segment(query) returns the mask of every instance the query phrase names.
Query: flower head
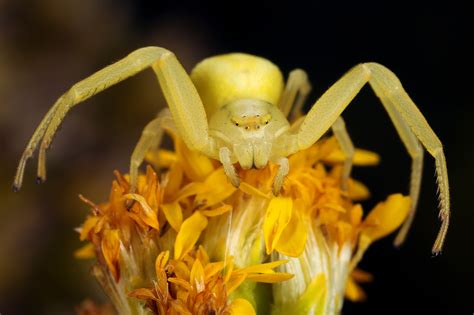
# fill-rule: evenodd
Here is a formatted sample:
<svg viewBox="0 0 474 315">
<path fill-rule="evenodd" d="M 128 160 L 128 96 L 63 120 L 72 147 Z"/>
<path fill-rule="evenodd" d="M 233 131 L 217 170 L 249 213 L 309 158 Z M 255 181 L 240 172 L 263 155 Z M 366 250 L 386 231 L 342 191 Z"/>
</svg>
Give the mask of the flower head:
<svg viewBox="0 0 474 315">
<path fill-rule="evenodd" d="M 323 139 L 309 149 L 293 154 L 289 159 L 290 171 L 278 196 L 272 194 L 272 183 L 278 167 L 271 163 L 262 170 L 238 170 L 242 182 L 239 188 L 232 187 L 219 163 L 195 152 L 189 151 L 180 139 L 174 135 L 175 151 L 160 150 L 148 153 L 147 159 L 161 174 L 161 179 L 149 165 L 145 175 L 140 176 L 137 192 L 131 194 L 128 178 L 116 172 L 109 201 L 98 206 L 81 196 L 91 207 L 91 213 L 79 230 L 81 239 L 90 243 L 75 253 L 79 257 L 95 256 L 98 262 L 93 272 L 108 294 L 119 313 L 192 314 L 244 314 L 261 313 L 286 314 L 291 311 L 296 314 L 334 314 L 340 311 L 345 295 L 352 300 L 363 300 L 366 296 L 357 283 L 372 280 L 370 275 L 355 268 L 371 243 L 395 230 L 404 221 L 409 209 L 410 199 L 399 194 L 391 195 L 366 215 L 358 201 L 369 197 L 369 191 L 363 184 L 350 178 L 346 190 L 342 188 L 341 175 L 344 159 L 334 138 Z M 378 163 L 378 155 L 367 151 L 356 150 L 354 165 L 372 165 Z"/>
</svg>

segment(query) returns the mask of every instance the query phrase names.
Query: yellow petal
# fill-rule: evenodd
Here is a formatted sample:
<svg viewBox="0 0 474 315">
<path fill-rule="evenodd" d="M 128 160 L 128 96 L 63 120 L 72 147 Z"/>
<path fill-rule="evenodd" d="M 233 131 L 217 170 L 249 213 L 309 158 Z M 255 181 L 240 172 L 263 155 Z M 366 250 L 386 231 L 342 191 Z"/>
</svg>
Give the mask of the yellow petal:
<svg viewBox="0 0 474 315">
<path fill-rule="evenodd" d="M 176 278 L 184 279 L 188 280 L 190 277 L 190 270 L 188 266 L 185 262 L 181 261 L 173 261 L 173 273 L 175 274 Z"/>
<path fill-rule="evenodd" d="M 275 272 L 277 273 L 269 274 L 251 274 L 247 275 L 246 279 L 249 280 L 257 282 L 266 283 L 276 283 L 288 280 L 294 277 L 294 275 L 290 273 L 285 273 Z"/>
<path fill-rule="evenodd" d="M 91 216 L 87 218 L 80 230 L 80 239 L 81 241 L 86 240 L 89 233 L 95 226 L 99 219 L 99 217 L 95 216 Z"/>
<path fill-rule="evenodd" d="M 353 302 L 361 302 L 366 300 L 366 295 L 363 289 L 356 283 L 352 277 L 349 277 L 346 284 L 345 293 L 345 297 L 349 300 Z"/>
<path fill-rule="evenodd" d="M 368 215 L 364 222 L 365 227 L 362 232 L 362 233 L 368 237 L 372 242 L 389 234 L 399 227 L 402 224 L 406 217 L 410 208 L 411 201 L 409 197 L 404 196 L 400 194 L 393 194 L 388 197 L 386 201 L 378 204 Z"/>
<path fill-rule="evenodd" d="M 332 203 L 328 202 L 323 205 L 323 208 L 326 209 L 333 210 L 341 213 L 345 213 L 346 211 L 346 210 L 343 206 L 336 203 Z"/>
<path fill-rule="evenodd" d="M 231 195 L 237 190 L 230 182 L 224 172 L 223 168 L 221 167 L 208 176 L 205 181 L 204 184 L 206 188 L 204 191 L 197 194 L 195 200 L 195 204 L 201 207 L 209 207 L 214 205 L 223 201 Z"/>
<path fill-rule="evenodd" d="M 205 288 L 204 279 L 204 269 L 201 263 L 198 259 L 196 259 L 192 267 L 190 275 L 190 282 L 195 289 L 196 292 L 198 293 L 202 292 Z"/>
<path fill-rule="evenodd" d="M 199 238 L 201 233 L 206 227 L 208 222 L 207 218 L 198 211 L 194 213 L 182 223 L 182 224 L 178 233 L 176 237 L 174 255 L 175 259 L 179 259 L 189 252 L 193 247 L 196 243 Z"/>
<path fill-rule="evenodd" d="M 229 307 L 229 311 L 231 315 L 255 315 L 256 313 L 251 303 L 245 299 L 244 299 L 239 298 L 232 301 Z"/>
<path fill-rule="evenodd" d="M 372 274 L 363 270 L 356 268 L 358 269 L 353 270 L 351 274 L 350 275 L 355 281 L 361 283 L 365 283 L 373 281 L 373 277 L 374 278 Z"/>
<path fill-rule="evenodd" d="M 353 228 L 351 224 L 348 223 L 343 221 L 340 221 L 336 223 L 336 239 L 339 246 L 342 247 L 344 243 L 345 243 L 351 240 Z"/>
<path fill-rule="evenodd" d="M 174 278 L 168 278 L 168 282 L 175 284 L 188 291 L 192 291 L 193 289 L 190 283 L 182 279 Z"/>
<path fill-rule="evenodd" d="M 175 198 L 181 187 L 183 182 L 184 173 L 180 164 L 176 163 L 171 165 L 167 172 L 165 173 L 161 182 L 165 188 L 164 192 L 166 196 L 170 199 Z"/>
<path fill-rule="evenodd" d="M 359 225 L 361 222 L 363 214 L 363 210 L 361 205 L 359 204 L 355 204 L 349 211 L 349 217 L 351 225 L 355 227 Z"/>
<path fill-rule="evenodd" d="M 273 272 L 272 268 L 273 269 L 288 262 L 288 260 L 280 260 L 276 261 L 272 261 L 272 262 L 255 265 L 250 266 L 242 269 L 237 270 L 236 272 L 255 273 L 266 273 Z"/>
<path fill-rule="evenodd" d="M 163 251 L 165 252 L 161 252 L 157 257 L 155 261 L 155 270 L 157 275 L 161 273 L 161 271 L 165 269 L 167 263 L 169 258 L 169 251 Z"/>
<path fill-rule="evenodd" d="M 266 214 L 264 221 L 263 228 L 265 240 L 266 249 L 266 253 L 270 254 L 275 248 L 283 231 L 291 219 L 292 209 L 293 204 L 292 199 L 283 197 L 274 197 L 270 202 L 267 209 Z"/>
<path fill-rule="evenodd" d="M 209 256 L 206 251 L 204 247 L 201 245 L 199 245 L 198 249 L 195 255 L 195 259 L 199 259 L 200 260 L 202 265 L 205 266 L 209 264 L 210 260 Z"/>
<path fill-rule="evenodd" d="M 233 273 L 226 283 L 226 289 L 228 294 L 229 294 L 235 290 L 246 278 L 247 275 L 244 273 Z"/>
<path fill-rule="evenodd" d="M 176 153 L 172 151 L 168 150 L 160 149 L 162 150 L 154 151 L 150 151 L 146 154 L 145 159 L 148 163 L 149 162 L 154 165 L 159 169 L 162 168 L 168 168 L 174 163 L 178 161 L 178 157 Z"/>
<path fill-rule="evenodd" d="M 234 261 L 233 256 L 230 256 L 227 261 L 225 267 L 226 268 L 224 276 L 224 282 L 227 283 L 230 279 L 233 273 L 234 267 Z"/>
<path fill-rule="evenodd" d="M 353 161 L 353 165 L 360 166 L 371 166 L 379 164 L 380 160 L 380 156 L 377 153 L 370 151 L 356 148 L 354 154 Z M 339 149 L 332 151 L 329 155 L 324 158 L 324 161 L 331 163 L 343 163 L 345 160 L 345 156 L 343 152 Z"/>
<path fill-rule="evenodd" d="M 306 227 L 301 216 L 297 213 L 295 213 L 286 227 L 283 231 L 277 244 L 275 248 L 277 251 L 288 256 L 293 257 L 297 257 L 304 251 L 306 243 L 307 236 L 307 232 Z"/>
<path fill-rule="evenodd" d="M 371 166 L 376 165 L 380 163 L 380 157 L 377 153 L 370 151 L 356 148 L 354 154 L 353 160 L 353 164 L 357 166 Z"/>
<path fill-rule="evenodd" d="M 230 205 L 224 205 L 217 208 L 209 210 L 202 210 L 201 213 L 207 217 L 213 217 L 221 215 L 227 212 L 232 210 L 232 206 Z"/>
<path fill-rule="evenodd" d="M 365 252 L 371 244 L 373 242 L 389 234 L 398 228 L 402 224 L 406 217 L 410 208 L 411 202 L 411 198 L 398 194 L 393 194 L 388 197 L 386 201 L 378 203 L 374 209 L 369 214 L 363 223 L 364 228 L 360 234 L 356 253 L 354 255 L 351 260 L 349 270 L 353 270 L 361 260 Z"/>
<path fill-rule="evenodd" d="M 205 266 L 204 270 L 205 278 L 206 280 L 210 278 L 216 274 L 222 271 L 224 268 L 225 267 L 224 262 L 217 262 L 213 263 L 210 263 Z"/>
<path fill-rule="evenodd" d="M 182 223 L 183 217 L 183 215 L 181 207 L 178 202 L 174 202 L 172 203 L 166 204 L 162 204 L 161 207 L 166 219 L 175 231 L 179 231 L 180 228 Z"/>
<path fill-rule="evenodd" d="M 241 182 L 240 186 L 239 187 L 240 190 L 245 193 L 252 196 L 259 197 L 267 199 L 270 199 L 270 195 L 268 194 L 266 194 L 257 188 L 245 182 Z"/>
<path fill-rule="evenodd" d="M 348 192 L 349 198 L 355 201 L 364 200 L 369 198 L 370 196 L 370 192 L 368 188 L 362 183 L 358 181 L 353 179 L 349 179 L 348 184 Z"/>
<path fill-rule="evenodd" d="M 179 201 L 188 197 L 202 193 L 206 191 L 207 189 L 203 183 L 193 182 L 191 182 L 185 186 L 179 191 L 175 200 L 175 201 Z"/>
<path fill-rule="evenodd" d="M 86 259 L 95 258 L 95 247 L 92 243 L 88 243 L 74 252 L 74 254 L 75 258 L 82 259 Z"/>
</svg>

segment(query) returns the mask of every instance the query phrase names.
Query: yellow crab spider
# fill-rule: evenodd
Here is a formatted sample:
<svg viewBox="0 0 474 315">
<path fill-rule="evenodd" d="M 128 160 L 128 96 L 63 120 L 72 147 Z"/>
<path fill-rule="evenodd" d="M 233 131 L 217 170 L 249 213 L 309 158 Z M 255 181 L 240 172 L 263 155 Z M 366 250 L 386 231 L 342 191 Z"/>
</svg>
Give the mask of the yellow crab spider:
<svg viewBox="0 0 474 315">
<path fill-rule="evenodd" d="M 233 165 L 238 162 L 242 168 L 263 168 L 270 160 L 280 166 L 274 181 L 273 192 L 278 194 L 289 168 L 287 156 L 310 147 L 331 128 L 337 139 L 346 157 L 342 181 L 344 186 L 351 171 L 353 147 L 340 115 L 365 84 L 369 83 L 387 111 L 412 160 L 410 191 L 412 202 L 411 211 L 395 242 L 402 243 L 412 222 L 419 195 L 423 157 L 422 144 L 435 160 L 440 202 L 441 227 L 432 249 L 433 253 L 439 253 L 442 248 L 449 222 L 450 208 L 450 198 L 446 163 L 441 142 L 411 99 L 406 93 L 397 77 L 388 69 L 378 63 L 363 63 L 352 68 L 317 100 L 305 117 L 300 114 L 303 103 L 311 88 L 304 71 L 298 69 L 291 72 L 286 84 L 278 67 L 266 59 L 246 54 L 235 53 L 208 58 L 199 63 L 189 76 L 180 64 L 173 53 L 161 47 L 147 47 L 136 50 L 123 59 L 101 70 L 75 85 L 59 98 L 40 123 L 29 142 L 20 160 L 14 182 L 14 190 L 21 188 L 26 163 L 40 144 L 37 175 L 40 182 L 46 179 L 45 154 L 59 125 L 72 107 L 107 88 L 149 67 L 153 69 L 169 106 L 147 125 L 132 155 L 130 167 L 132 190 L 136 185 L 138 170 L 147 150 L 160 144 L 163 127 L 175 130 L 189 148 L 221 162 L 226 173 L 233 185 L 238 186 L 240 182 Z"/>
</svg>

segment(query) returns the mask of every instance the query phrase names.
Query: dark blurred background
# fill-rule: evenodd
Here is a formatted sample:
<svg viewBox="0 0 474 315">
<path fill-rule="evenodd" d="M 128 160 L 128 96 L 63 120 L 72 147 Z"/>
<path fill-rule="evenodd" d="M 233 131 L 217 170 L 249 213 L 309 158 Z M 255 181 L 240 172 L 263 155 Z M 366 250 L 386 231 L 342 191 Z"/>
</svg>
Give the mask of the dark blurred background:
<svg viewBox="0 0 474 315">
<path fill-rule="evenodd" d="M 452 194 L 452 220 L 443 254 L 432 258 L 430 250 L 439 227 L 433 159 L 427 155 L 425 159 L 424 179 L 418 212 L 407 243 L 398 250 L 391 245 L 393 237 L 380 241 L 370 248 L 360 267 L 374 274 L 375 282 L 365 285 L 369 301 L 359 304 L 346 303 L 343 314 L 470 314 L 474 312 L 473 293 L 474 273 L 473 268 L 474 214 L 470 199 L 474 185 L 473 106 L 473 63 L 474 41 L 473 12 L 464 6 L 403 6 L 400 2 L 356 3 L 350 5 L 313 1 L 311 5 L 300 2 L 224 2 L 214 5 L 199 1 L 190 4 L 180 1 L 74 0 L 0 1 L 0 248 L 0 314 L 69 314 L 86 297 L 104 300 L 100 289 L 88 272 L 90 263 L 73 259 L 72 252 L 81 245 L 73 229 L 81 224 L 89 209 L 77 197 L 78 192 L 97 202 L 107 199 L 113 170 L 127 171 L 129 157 L 144 125 L 164 106 L 154 74 L 148 70 L 98 95 L 72 111 L 48 154 L 48 182 L 39 186 L 34 184 L 36 159 L 29 162 L 22 191 L 14 195 L 10 188 L 17 161 L 27 141 L 42 117 L 55 100 L 74 83 L 140 47 L 151 45 L 163 46 L 173 51 L 188 70 L 202 58 L 215 54 L 239 51 L 265 56 L 279 65 L 286 75 L 293 68 L 300 67 L 307 70 L 314 87 L 311 96 L 313 101 L 346 71 L 359 62 L 376 61 L 385 65 L 396 73 L 445 146 Z M 371 187 L 374 201 L 365 203 L 366 210 L 392 192 L 407 192 L 410 161 L 387 116 L 371 90 L 366 87 L 343 115 L 356 146 L 380 152 L 383 164 L 375 168 L 355 169 L 354 176 Z"/>
</svg>

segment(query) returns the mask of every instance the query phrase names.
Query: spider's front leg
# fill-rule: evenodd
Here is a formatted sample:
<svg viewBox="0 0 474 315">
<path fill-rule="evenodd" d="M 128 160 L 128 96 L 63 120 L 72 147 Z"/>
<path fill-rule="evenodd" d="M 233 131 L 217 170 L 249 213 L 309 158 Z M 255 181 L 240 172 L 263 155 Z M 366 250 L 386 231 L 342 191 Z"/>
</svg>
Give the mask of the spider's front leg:
<svg viewBox="0 0 474 315">
<path fill-rule="evenodd" d="M 416 106 L 403 88 L 399 80 L 390 70 L 376 63 L 366 63 L 355 67 L 347 73 L 328 90 L 322 96 L 313 106 L 302 123 L 297 136 L 297 146 L 299 150 L 307 148 L 316 142 L 336 121 L 343 111 L 366 83 L 369 83 L 382 102 L 394 124 L 402 140 L 413 160 L 410 187 L 410 196 L 412 200 L 411 214 L 404 224 L 396 241 L 397 245 L 402 242 L 412 221 L 420 188 L 421 178 L 422 155 L 419 141 L 435 159 L 440 201 L 440 209 L 439 216 L 442 222 L 440 230 L 432 249 L 433 254 L 439 253 L 442 248 L 448 228 L 450 215 L 450 201 L 448 177 L 445 156 L 440 141 Z"/>
<path fill-rule="evenodd" d="M 292 124 L 289 133 L 294 134 L 298 133 L 299 129 L 305 118 L 303 114 L 302 109 L 307 97 L 311 90 L 311 85 L 305 71 L 300 69 L 296 69 L 290 72 L 286 86 L 279 103 L 279 108 Z M 348 190 L 348 182 L 352 168 L 354 152 L 354 147 L 342 117 L 339 117 L 331 127 L 332 131 L 338 142 L 340 148 L 345 158 L 343 166 L 343 170 L 341 176 L 341 184 L 344 191 Z M 274 191 L 278 192 L 282 185 L 284 176 L 282 172 L 285 168 L 280 166 L 280 170 L 275 180 Z"/>
<path fill-rule="evenodd" d="M 38 160 L 38 168 L 37 177 L 39 181 L 45 181 L 46 175 L 45 152 L 49 147 L 57 129 L 71 108 L 85 100 L 115 84 L 151 66 L 158 77 L 161 86 L 168 103 L 178 131 L 190 149 L 199 150 L 205 154 L 215 158 L 216 154 L 209 136 L 207 120 L 203 105 L 195 88 L 188 75 L 179 63 L 173 53 L 163 48 L 157 47 L 147 47 L 136 50 L 123 59 L 97 72 L 91 76 L 73 86 L 70 90 L 60 97 L 47 113 L 35 131 L 23 153 L 18 166 L 13 186 L 14 190 L 19 190 L 22 184 L 26 163 L 41 142 Z"/>
</svg>

